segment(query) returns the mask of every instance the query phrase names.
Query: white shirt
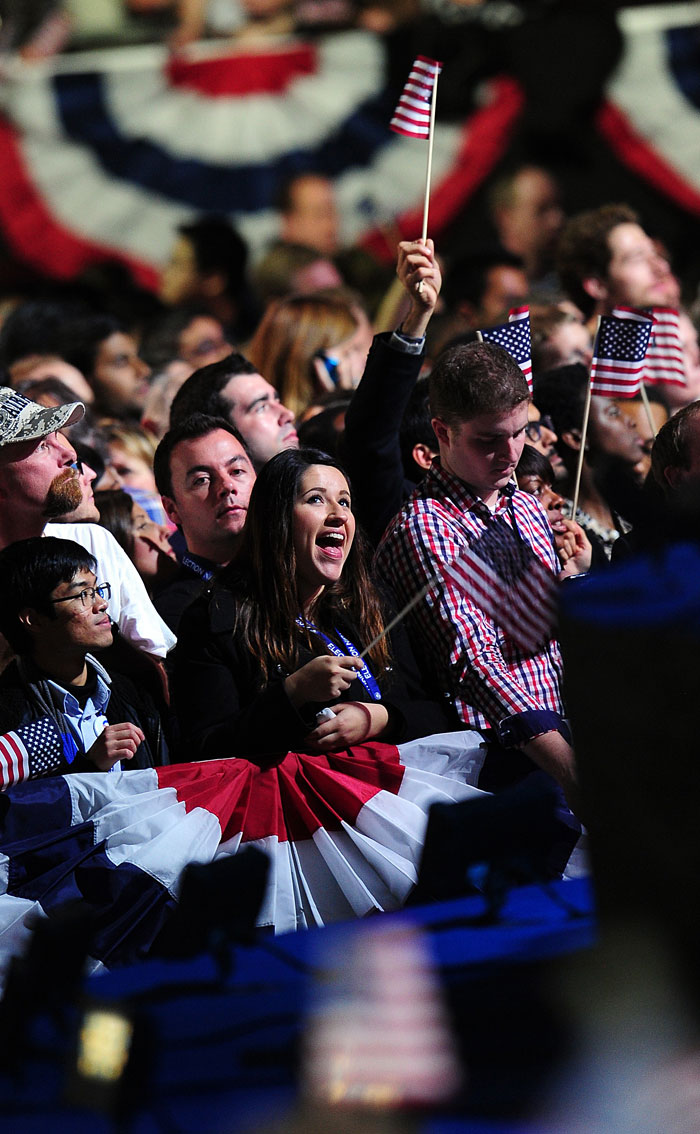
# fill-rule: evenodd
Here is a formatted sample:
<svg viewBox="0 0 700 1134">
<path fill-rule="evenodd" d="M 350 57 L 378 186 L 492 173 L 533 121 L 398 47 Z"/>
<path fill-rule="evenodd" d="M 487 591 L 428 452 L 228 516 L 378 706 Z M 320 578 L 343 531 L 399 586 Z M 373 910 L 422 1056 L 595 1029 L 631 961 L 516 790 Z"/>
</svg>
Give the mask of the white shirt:
<svg viewBox="0 0 700 1134">
<path fill-rule="evenodd" d="M 133 563 L 109 531 L 95 523 L 48 523 L 44 529 L 44 535 L 73 540 L 88 550 L 95 558 L 98 565 L 97 582 L 111 584 L 111 596 L 108 606 L 110 618 L 117 623 L 122 636 L 133 645 L 159 657 L 164 657 L 176 643 L 176 638 L 153 606 L 142 580 Z"/>
</svg>

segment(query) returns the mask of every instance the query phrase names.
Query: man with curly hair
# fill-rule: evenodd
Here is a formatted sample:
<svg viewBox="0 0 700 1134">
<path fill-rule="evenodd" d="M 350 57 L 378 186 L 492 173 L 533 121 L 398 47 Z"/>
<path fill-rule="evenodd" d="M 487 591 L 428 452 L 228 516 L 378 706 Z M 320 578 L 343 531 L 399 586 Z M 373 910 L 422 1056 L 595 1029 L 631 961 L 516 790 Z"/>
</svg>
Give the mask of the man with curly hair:
<svg viewBox="0 0 700 1134">
<path fill-rule="evenodd" d="M 607 204 L 598 208 L 581 213 L 570 219 L 563 230 L 558 249 L 557 264 L 562 285 L 587 318 L 610 313 L 618 305 L 640 308 L 660 306 L 679 307 L 679 288 L 667 258 L 656 242 L 641 227 L 637 213 L 626 204 Z"/>
</svg>

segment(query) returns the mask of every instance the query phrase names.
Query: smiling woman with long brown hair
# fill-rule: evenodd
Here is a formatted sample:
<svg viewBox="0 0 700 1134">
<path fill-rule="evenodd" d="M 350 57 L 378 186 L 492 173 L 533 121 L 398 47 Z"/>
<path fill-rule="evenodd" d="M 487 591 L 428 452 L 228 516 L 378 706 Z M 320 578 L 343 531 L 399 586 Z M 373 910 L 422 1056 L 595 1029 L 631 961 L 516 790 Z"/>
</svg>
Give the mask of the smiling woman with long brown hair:
<svg viewBox="0 0 700 1134">
<path fill-rule="evenodd" d="M 296 928 L 398 907 L 406 898 L 415 882 L 429 806 L 481 794 L 473 785 L 482 745 L 479 733 L 464 731 L 443 734 L 456 727 L 444 704 L 427 700 L 402 631 L 374 645 L 364 660 L 359 656 L 385 626 L 383 604 L 366 567 L 361 536 L 357 533 L 348 478 L 334 459 L 317 450 L 285 450 L 262 467 L 251 496 L 243 546 L 237 557 L 186 611 L 180 625 L 173 686 L 182 739 L 180 760 L 196 761 L 189 773 L 197 783 L 215 782 L 227 842 L 253 840 L 270 854 L 272 871 L 262 923 Z"/>
<path fill-rule="evenodd" d="M 192 605 L 183 620 L 176 660 L 174 694 L 189 759 L 288 751 L 332 751 L 373 739 L 403 740 L 455 727 L 444 706 L 425 697 L 407 640 L 399 629 L 390 642 L 383 637 L 362 661 L 358 655 L 380 634 L 385 624 L 382 602 L 368 572 L 363 537 L 357 532 L 347 477 L 334 459 L 316 450 L 286 450 L 265 465 L 253 489 L 241 552 L 208 592 Z M 332 706 L 334 713 L 318 724 L 317 714 Z"/>
</svg>

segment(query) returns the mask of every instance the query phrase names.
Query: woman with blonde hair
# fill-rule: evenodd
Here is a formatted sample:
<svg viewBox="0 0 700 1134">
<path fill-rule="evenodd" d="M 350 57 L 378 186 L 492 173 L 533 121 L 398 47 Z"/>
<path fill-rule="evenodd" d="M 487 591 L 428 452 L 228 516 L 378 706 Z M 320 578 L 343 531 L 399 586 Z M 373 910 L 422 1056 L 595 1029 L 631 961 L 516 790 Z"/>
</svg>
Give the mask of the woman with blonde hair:
<svg viewBox="0 0 700 1134">
<path fill-rule="evenodd" d="M 290 296 L 269 306 L 249 346 L 248 355 L 255 366 L 278 390 L 281 399 L 298 417 L 318 393 L 338 389 L 353 389 L 358 383 L 363 371 L 366 357 L 366 335 L 351 301 L 341 297 L 315 294 Z"/>
<path fill-rule="evenodd" d="M 103 433 L 109 450 L 109 460 L 99 484 L 100 491 L 124 489 L 147 513 L 157 525 L 167 527 L 168 523 L 155 482 L 153 463 L 156 445 L 155 437 L 147 430 L 138 425 L 109 420 L 103 425 Z"/>
</svg>

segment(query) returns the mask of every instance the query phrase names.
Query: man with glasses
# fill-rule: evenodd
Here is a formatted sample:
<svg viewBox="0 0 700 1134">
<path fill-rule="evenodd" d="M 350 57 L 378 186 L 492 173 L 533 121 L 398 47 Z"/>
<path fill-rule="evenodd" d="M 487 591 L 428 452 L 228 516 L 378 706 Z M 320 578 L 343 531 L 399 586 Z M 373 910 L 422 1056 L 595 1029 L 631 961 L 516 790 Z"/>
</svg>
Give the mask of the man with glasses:
<svg viewBox="0 0 700 1134">
<path fill-rule="evenodd" d="M 560 479 L 565 475 L 565 470 L 557 448 L 558 437 L 550 417 L 546 415 L 541 415 L 539 410 L 531 400 L 528 406 L 528 421 L 525 427 L 526 442 L 547 458 L 551 465 L 555 478 Z"/>
<path fill-rule="evenodd" d="M 0 677 L 0 733 L 52 718 L 61 737 L 62 755 L 35 754 L 28 777 L 77 771 L 109 771 L 123 767 L 147 767 L 167 762 L 167 747 L 163 738 L 160 719 L 151 699 L 125 676 L 109 673 L 91 652 L 104 649 L 112 644 L 112 627 L 107 608 L 111 590 L 110 582 L 97 579 L 97 562 L 84 548 L 70 540 L 35 537 L 13 543 L 0 553 L 0 629 L 17 655 Z"/>
</svg>

